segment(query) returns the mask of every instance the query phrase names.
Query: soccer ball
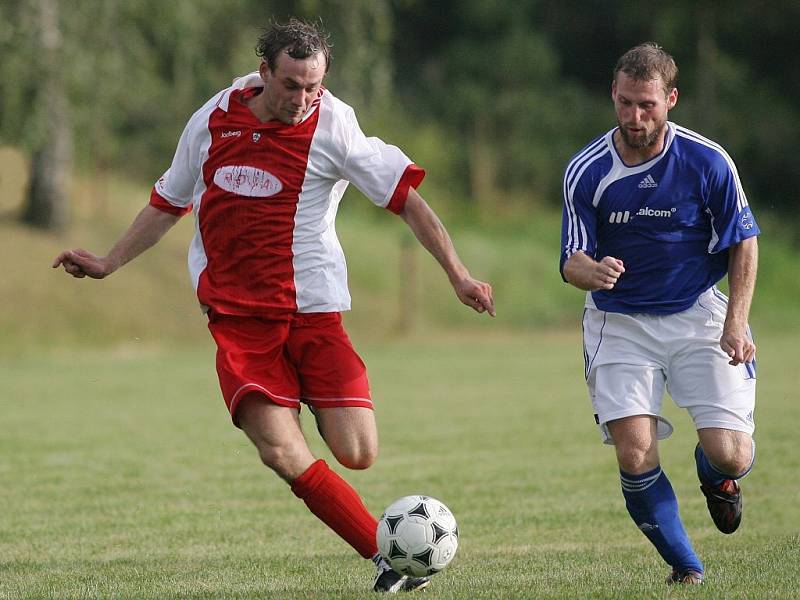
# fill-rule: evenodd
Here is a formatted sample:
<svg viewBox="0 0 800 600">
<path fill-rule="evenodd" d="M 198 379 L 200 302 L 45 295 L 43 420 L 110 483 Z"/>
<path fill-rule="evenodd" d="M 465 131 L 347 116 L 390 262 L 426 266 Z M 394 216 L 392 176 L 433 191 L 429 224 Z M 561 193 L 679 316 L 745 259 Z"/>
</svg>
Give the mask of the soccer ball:
<svg viewBox="0 0 800 600">
<path fill-rule="evenodd" d="M 432 575 L 444 569 L 452 560 L 458 547 L 458 528 L 454 516 L 444 504 L 432 497 L 421 495 L 414 495 L 401 498 L 390 505 L 379 520 L 376 539 L 380 554 L 397 573 L 418 577 Z"/>
</svg>

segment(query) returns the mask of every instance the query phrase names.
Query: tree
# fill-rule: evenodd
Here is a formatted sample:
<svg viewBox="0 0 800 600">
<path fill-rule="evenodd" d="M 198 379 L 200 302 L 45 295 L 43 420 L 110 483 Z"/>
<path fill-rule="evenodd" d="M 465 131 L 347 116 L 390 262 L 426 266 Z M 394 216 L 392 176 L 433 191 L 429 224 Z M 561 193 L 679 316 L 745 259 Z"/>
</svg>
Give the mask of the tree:
<svg viewBox="0 0 800 600">
<path fill-rule="evenodd" d="M 68 106 L 60 63 L 61 59 L 62 39 L 57 0 L 37 0 L 22 7 L 33 12 L 36 32 L 35 38 L 39 68 L 39 75 L 34 104 L 41 127 L 36 133 L 30 166 L 29 189 L 22 219 L 33 226 L 53 230 L 61 229 L 66 225 L 68 217 L 68 180 L 72 156 L 72 139 L 70 130 Z"/>
</svg>

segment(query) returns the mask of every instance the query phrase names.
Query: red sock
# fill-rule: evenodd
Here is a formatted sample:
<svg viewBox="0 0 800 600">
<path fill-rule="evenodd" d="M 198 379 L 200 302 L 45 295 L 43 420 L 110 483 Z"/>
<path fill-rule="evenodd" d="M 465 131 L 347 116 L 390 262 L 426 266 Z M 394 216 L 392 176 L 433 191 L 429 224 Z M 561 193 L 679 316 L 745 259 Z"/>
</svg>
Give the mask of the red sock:
<svg viewBox="0 0 800 600">
<path fill-rule="evenodd" d="M 343 479 L 328 467 L 327 463 L 320 459 L 315 462 L 291 484 L 291 489 L 297 497 L 302 499 L 311 511 L 315 515 L 347 542 L 364 558 L 372 558 L 377 552 L 376 539 L 377 521 L 368 511 L 357 492 Z"/>
</svg>

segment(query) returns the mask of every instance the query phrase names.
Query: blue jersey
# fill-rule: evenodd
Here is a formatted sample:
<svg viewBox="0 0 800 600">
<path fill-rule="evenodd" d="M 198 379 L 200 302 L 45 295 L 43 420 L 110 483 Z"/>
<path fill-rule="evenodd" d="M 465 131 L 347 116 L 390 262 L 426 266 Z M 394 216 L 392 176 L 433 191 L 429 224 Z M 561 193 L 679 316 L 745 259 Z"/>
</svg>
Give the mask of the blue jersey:
<svg viewBox="0 0 800 600">
<path fill-rule="evenodd" d="M 596 307 L 609 312 L 664 314 L 680 312 L 690 307 L 700 294 L 725 276 L 728 265 L 728 248 L 760 232 L 751 212 L 734 163 L 722 147 L 690 130 L 668 122 L 663 151 L 659 155 L 639 165 L 626 166 L 612 142 L 615 129 L 596 139 L 570 160 L 566 170 L 563 185 L 564 200 L 561 267 L 574 252 L 581 251 L 598 261 L 608 255 L 623 260 L 625 271 L 612 289 L 591 292 Z"/>
</svg>

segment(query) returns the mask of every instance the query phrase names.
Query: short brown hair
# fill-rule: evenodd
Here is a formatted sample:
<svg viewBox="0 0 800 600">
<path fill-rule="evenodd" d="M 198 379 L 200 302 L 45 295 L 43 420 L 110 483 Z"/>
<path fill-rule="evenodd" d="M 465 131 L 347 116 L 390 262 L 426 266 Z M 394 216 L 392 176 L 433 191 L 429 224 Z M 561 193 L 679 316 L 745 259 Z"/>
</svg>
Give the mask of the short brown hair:
<svg viewBox="0 0 800 600">
<path fill-rule="evenodd" d="M 652 42 L 645 42 L 627 51 L 617 62 L 613 74 L 614 81 L 616 81 L 618 72 L 623 72 L 636 81 L 651 81 L 660 77 L 664 85 L 665 94 L 669 94 L 677 85 L 678 73 L 678 68 L 672 56 L 656 43 Z"/>
<path fill-rule="evenodd" d="M 323 29 L 321 21 L 317 23 L 312 23 L 296 18 L 291 18 L 285 23 L 271 23 L 269 27 L 265 29 L 259 38 L 255 50 L 257 55 L 265 60 L 270 69 L 274 71 L 278 55 L 283 52 L 295 59 L 305 59 L 320 52 L 324 55 L 326 63 L 325 72 L 327 73 L 332 59 L 331 46 L 328 33 Z"/>
</svg>

